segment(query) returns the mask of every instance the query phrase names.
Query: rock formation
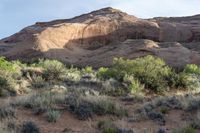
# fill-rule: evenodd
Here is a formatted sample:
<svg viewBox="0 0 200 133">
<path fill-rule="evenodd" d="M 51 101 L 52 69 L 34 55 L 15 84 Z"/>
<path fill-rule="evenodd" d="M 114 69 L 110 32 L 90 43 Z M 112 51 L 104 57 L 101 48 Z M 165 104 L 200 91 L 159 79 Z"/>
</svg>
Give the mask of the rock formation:
<svg viewBox="0 0 200 133">
<path fill-rule="evenodd" d="M 80 67 L 90 65 L 96 68 L 102 66 L 111 66 L 113 57 L 125 57 L 131 59 L 151 54 L 163 58 L 170 66 L 181 68 L 186 64 L 191 63 L 200 64 L 200 15 L 188 17 L 163 18 L 141 19 L 112 8 L 105 8 L 96 11 L 69 19 L 57 20 L 49 22 L 39 22 L 23 29 L 19 32 L 9 37 L 0 40 L 0 56 L 4 56 L 10 59 L 19 59 L 23 61 L 31 61 L 38 58 L 45 58 L 56 59 L 68 64 L 72 64 Z"/>
</svg>

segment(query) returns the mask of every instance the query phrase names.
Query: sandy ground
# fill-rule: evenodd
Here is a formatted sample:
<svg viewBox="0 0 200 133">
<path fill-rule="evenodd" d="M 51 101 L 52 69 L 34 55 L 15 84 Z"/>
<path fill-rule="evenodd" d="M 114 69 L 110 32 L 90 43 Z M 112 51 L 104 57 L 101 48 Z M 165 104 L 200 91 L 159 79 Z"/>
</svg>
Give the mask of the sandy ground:
<svg viewBox="0 0 200 133">
<path fill-rule="evenodd" d="M 172 110 L 167 114 L 166 115 L 166 123 L 163 127 L 156 122 L 152 120 L 145 120 L 138 122 L 131 122 L 129 121 L 129 117 L 127 118 L 122 118 L 122 119 L 112 116 L 95 116 L 91 119 L 87 120 L 79 120 L 72 114 L 66 110 L 62 111 L 60 119 L 55 123 L 51 123 L 47 122 L 47 120 L 45 116 L 45 114 L 41 115 L 35 115 L 32 110 L 20 108 L 16 110 L 16 118 L 17 124 L 21 124 L 25 121 L 32 121 L 36 123 L 39 127 L 41 129 L 42 133 L 66 133 L 64 132 L 71 133 L 100 133 L 100 132 L 97 127 L 97 125 L 98 121 L 102 120 L 106 120 L 113 121 L 114 124 L 121 128 L 128 129 L 132 129 L 137 133 L 146 133 L 144 132 L 150 133 L 154 133 L 158 130 L 157 129 L 162 127 L 163 128 L 167 129 L 167 132 L 170 133 L 173 131 L 171 130 L 176 128 L 176 129 L 180 127 L 180 128 L 187 124 L 185 120 L 183 120 L 184 112 L 185 111 L 177 110 Z M 196 131 L 196 133 L 200 133 L 200 131 Z M 129 114 L 131 111 L 130 109 Z"/>
</svg>

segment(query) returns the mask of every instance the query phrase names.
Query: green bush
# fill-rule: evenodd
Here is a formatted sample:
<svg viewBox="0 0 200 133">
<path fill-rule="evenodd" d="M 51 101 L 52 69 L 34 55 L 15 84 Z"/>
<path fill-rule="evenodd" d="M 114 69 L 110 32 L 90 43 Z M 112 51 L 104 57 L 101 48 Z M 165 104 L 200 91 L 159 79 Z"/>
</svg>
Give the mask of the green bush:
<svg viewBox="0 0 200 133">
<path fill-rule="evenodd" d="M 124 82 L 128 84 L 128 91 L 133 94 L 141 91 L 145 88 L 144 87 L 139 81 L 139 80 L 136 79 L 132 76 L 125 75 L 124 80 L 123 78 L 123 82 Z"/>
<path fill-rule="evenodd" d="M 82 75 L 80 70 L 77 68 L 72 67 L 66 70 L 65 80 L 68 81 L 76 81 L 74 82 L 80 81 Z"/>
<path fill-rule="evenodd" d="M 184 72 L 179 73 L 179 79 L 178 86 L 186 89 L 195 90 L 199 90 L 200 88 L 200 67 L 196 66 L 198 65 L 191 64 L 187 64 L 183 71 Z"/>
<path fill-rule="evenodd" d="M 64 75 L 66 71 L 66 69 L 64 65 L 65 64 L 63 64 L 60 62 L 56 60 L 46 60 L 42 63 L 40 63 L 44 69 L 44 78 L 48 80 L 57 80 L 61 79 Z"/>
<path fill-rule="evenodd" d="M 93 68 L 90 66 L 86 66 L 86 67 L 82 69 L 82 73 L 85 74 L 90 74 L 94 72 Z"/>
<path fill-rule="evenodd" d="M 115 69 L 104 68 L 106 67 L 102 67 L 98 69 L 97 73 L 97 77 L 100 79 L 104 80 L 112 78 L 116 78 L 116 80 L 119 76 L 117 72 L 118 71 L 113 70 Z"/>
<path fill-rule="evenodd" d="M 182 87 L 186 89 L 193 90 L 199 90 L 200 88 L 200 78 L 199 76 L 195 74 L 192 74 L 188 73 L 190 74 L 186 73 L 183 72 L 179 74 L 179 86 Z"/>
<path fill-rule="evenodd" d="M 0 57 L 0 70 L 9 71 L 10 72 L 15 71 L 15 66 L 13 65 L 14 64 L 8 61 L 6 61 L 4 57 Z"/>
<path fill-rule="evenodd" d="M 16 84 L 16 82 L 11 76 L 11 75 L 3 73 L 5 74 L 1 74 L 1 72 L 0 71 L 0 97 L 3 96 L 16 95 L 17 91 L 15 88 Z"/>
<path fill-rule="evenodd" d="M 184 68 L 184 72 L 187 73 L 200 75 L 200 67 L 196 66 L 198 65 L 193 64 L 189 64 L 185 66 L 187 67 Z"/>
<path fill-rule="evenodd" d="M 57 120 L 58 120 L 60 116 L 60 112 L 58 111 L 52 110 L 48 110 L 47 114 L 47 118 L 48 122 L 57 122 Z"/>
<path fill-rule="evenodd" d="M 17 91 L 18 87 L 17 89 L 18 81 L 22 78 L 21 71 L 21 67 L 16 63 L 18 62 L 12 62 L 6 61 L 4 57 L 0 57 L 0 96 L 15 95 L 16 95 L 18 90 Z"/>
<path fill-rule="evenodd" d="M 169 85 L 168 83 L 169 75 L 170 77 L 172 72 L 173 73 L 172 69 L 166 65 L 166 63 L 161 59 L 156 57 L 150 56 L 146 56 L 146 57 L 134 59 L 135 60 L 131 60 L 120 58 L 115 58 L 114 61 L 113 68 L 112 66 L 113 71 L 117 72 L 117 75 L 119 75 L 118 79 L 125 76 L 126 75 L 132 75 L 145 85 L 145 87 L 155 91 L 162 91 L 166 89 Z"/>
<path fill-rule="evenodd" d="M 0 58 L 0 71 L 5 73 L 8 74 L 12 75 L 12 77 L 16 79 L 16 78 L 20 78 L 21 74 L 21 66 L 16 62 L 10 62 L 5 60 L 5 58 L 1 57 Z"/>
</svg>

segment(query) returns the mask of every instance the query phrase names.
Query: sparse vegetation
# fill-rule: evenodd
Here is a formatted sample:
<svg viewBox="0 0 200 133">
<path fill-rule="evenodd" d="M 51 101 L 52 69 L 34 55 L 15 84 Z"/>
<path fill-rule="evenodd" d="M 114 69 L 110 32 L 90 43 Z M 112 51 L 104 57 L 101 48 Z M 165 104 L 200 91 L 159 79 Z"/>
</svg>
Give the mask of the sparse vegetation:
<svg viewBox="0 0 200 133">
<path fill-rule="evenodd" d="M 200 109 L 200 99 L 198 95 L 189 94 L 189 95 L 169 96 L 171 90 L 176 93 L 176 91 L 180 91 L 192 93 L 197 93 L 200 89 L 200 80 L 199 67 L 196 65 L 187 65 L 183 71 L 177 72 L 165 64 L 164 60 L 151 56 L 148 56 L 132 60 L 121 58 L 114 59 L 113 65 L 109 68 L 102 67 L 96 70 L 89 66 L 83 68 L 67 67 L 59 61 L 53 60 L 40 60 L 34 64 L 23 64 L 18 61 L 14 61 L 10 62 L 5 60 L 5 58 L 0 58 L 0 96 L 8 96 L 20 94 L 31 93 L 18 99 L 12 101 L 6 106 L 2 106 L 0 109 L 0 119 L 5 121 L 5 119 L 11 120 L 15 120 L 17 109 L 28 110 L 36 117 L 44 116 L 44 118 L 47 122 L 58 123 L 65 111 L 69 111 L 80 120 L 87 120 L 102 116 L 106 118 L 118 119 L 127 117 L 122 121 L 132 121 L 137 122 L 145 119 L 153 121 L 160 125 L 165 125 L 168 115 L 170 115 L 171 111 L 182 111 L 187 114 L 198 112 Z M 124 128 L 120 128 L 111 121 L 109 120 L 102 120 L 97 123 L 98 131 L 105 133 L 113 133 L 124 132 L 130 133 L 134 131 Z M 17 129 L 12 129 L 23 132 L 35 130 L 34 133 L 41 132 L 35 123 L 28 122 L 21 125 L 16 125 Z M 191 121 L 191 119 L 186 121 L 191 125 L 180 130 L 173 130 L 177 133 L 181 132 L 186 133 L 193 133 L 193 128 L 197 130 L 200 129 L 199 121 Z M 166 131 L 161 129 L 159 130 L 153 130 L 161 133 Z M 159 96 L 161 94 L 164 96 Z"/>
<path fill-rule="evenodd" d="M 76 114 L 79 119 L 83 119 L 84 120 L 89 118 L 92 117 L 93 114 L 102 115 L 109 114 L 119 116 L 126 116 L 127 114 L 126 110 L 119 105 L 111 101 L 105 97 L 99 96 L 83 96 L 85 97 L 79 96 L 80 97 L 73 96 L 69 96 L 67 99 L 67 104 L 68 102 L 71 111 L 75 114 Z"/>
<path fill-rule="evenodd" d="M 172 132 L 175 133 L 195 133 L 195 129 L 191 128 L 193 127 L 188 126 L 186 127 L 181 129 L 177 129 L 174 131 Z"/>
<path fill-rule="evenodd" d="M 199 90 L 200 86 L 199 76 L 198 71 L 199 67 L 195 65 L 187 65 L 183 71 L 184 72 L 177 73 L 171 68 L 166 65 L 164 61 L 156 57 L 150 56 L 145 57 L 131 60 L 120 58 L 115 58 L 113 64 L 112 68 L 107 68 L 101 67 L 96 71 L 92 69 L 92 67 L 87 66 L 87 67 L 80 69 L 72 67 L 70 68 L 65 67 L 65 65 L 58 61 L 54 60 L 39 60 L 37 63 L 28 65 L 20 63 L 19 61 L 8 62 L 3 58 L 1 58 L 1 62 L 0 72 L 2 73 L 0 77 L 0 84 L 1 88 L 0 91 L 0 95 L 4 95 L 8 93 L 15 94 L 19 93 L 20 91 L 14 87 L 18 86 L 18 80 L 26 80 L 30 82 L 33 88 L 45 88 L 47 84 L 47 86 L 58 83 L 65 83 L 69 84 L 74 83 L 79 83 L 83 78 L 87 78 L 93 82 L 101 81 L 104 85 L 108 80 L 113 79 L 119 83 L 118 87 L 114 86 L 110 88 L 107 88 L 107 90 L 112 89 L 109 91 L 104 91 L 110 95 L 122 95 L 126 93 L 137 93 L 148 89 L 155 92 L 160 92 L 167 91 L 171 88 L 181 88 L 193 90 Z"/>
<path fill-rule="evenodd" d="M 40 130 L 36 124 L 30 121 L 26 122 L 24 122 L 21 129 L 20 133 L 40 133 Z"/>
<path fill-rule="evenodd" d="M 59 119 L 60 115 L 60 112 L 55 110 L 48 110 L 47 114 L 47 118 L 48 122 L 55 122 Z"/>
<path fill-rule="evenodd" d="M 160 112 L 163 114 L 167 114 L 169 111 L 167 107 L 161 107 Z"/>
<path fill-rule="evenodd" d="M 63 78 L 61 77 L 65 74 L 66 70 L 65 65 L 60 62 L 56 60 L 43 60 L 45 61 L 40 61 L 39 63 L 44 69 L 44 78 L 47 80 L 58 80 Z"/>
<path fill-rule="evenodd" d="M 1 107 L 0 108 L 0 120 L 7 118 L 11 118 L 15 117 L 15 112 L 14 108 L 7 106 L 3 106 Z"/>
</svg>

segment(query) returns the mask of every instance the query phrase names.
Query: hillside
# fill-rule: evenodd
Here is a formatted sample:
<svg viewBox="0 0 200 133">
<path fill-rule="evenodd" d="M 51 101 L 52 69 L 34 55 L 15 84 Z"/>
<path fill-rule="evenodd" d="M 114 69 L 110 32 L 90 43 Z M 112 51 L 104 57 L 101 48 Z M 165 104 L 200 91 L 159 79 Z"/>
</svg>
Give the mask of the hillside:
<svg viewBox="0 0 200 133">
<path fill-rule="evenodd" d="M 97 68 L 101 66 L 110 66 L 112 63 L 113 57 L 125 57 L 131 59 L 151 54 L 163 58 L 170 66 L 181 68 L 187 64 L 200 64 L 200 54 L 199 56 L 200 48 L 199 46 L 200 42 L 200 26 L 199 15 L 187 17 L 159 18 L 147 19 L 141 19 L 118 10 L 109 7 L 78 16 L 71 19 L 56 20 L 49 22 L 38 22 L 21 30 L 21 31 L 9 37 L 0 40 L 0 55 L 12 60 L 19 59 L 26 62 L 30 62 L 36 59 L 41 58 L 57 59 L 66 64 L 72 64 L 80 67 L 89 65 Z"/>
</svg>

